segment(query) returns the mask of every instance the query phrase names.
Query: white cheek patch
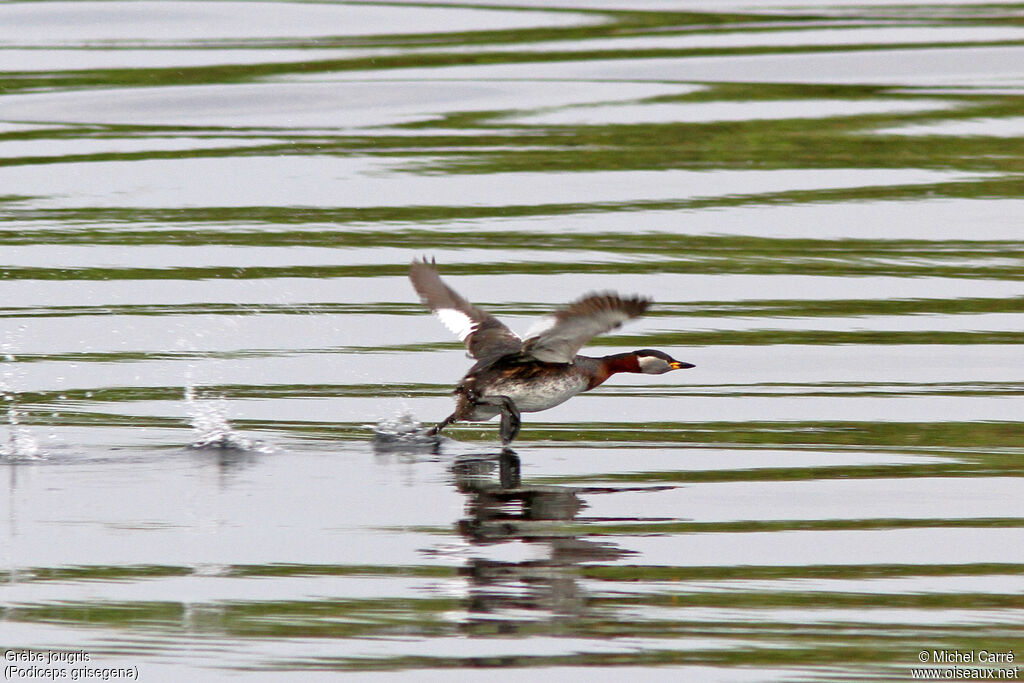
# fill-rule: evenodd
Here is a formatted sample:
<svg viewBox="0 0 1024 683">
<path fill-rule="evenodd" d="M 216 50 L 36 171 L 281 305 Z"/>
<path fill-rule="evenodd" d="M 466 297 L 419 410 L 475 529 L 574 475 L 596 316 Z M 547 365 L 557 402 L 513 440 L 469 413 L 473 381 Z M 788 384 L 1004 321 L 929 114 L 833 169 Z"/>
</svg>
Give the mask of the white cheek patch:
<svg viewBox="0 0 1024 683">
<path fill-rule="evenodd" d="M 476 326 L 470 316 L 456 309 L 446 308 L 442 308 L 434 311 L 434 312 L 444 325 L 462 341 L 475 331 Z"/>
<path fill-rule="evenodd" d="M 645 373 L 653 374 L 658 373 L 665 364 L 661 359 L 649 356 L 639 356 L 638 361 L 641 371 Z"/>
</svg>

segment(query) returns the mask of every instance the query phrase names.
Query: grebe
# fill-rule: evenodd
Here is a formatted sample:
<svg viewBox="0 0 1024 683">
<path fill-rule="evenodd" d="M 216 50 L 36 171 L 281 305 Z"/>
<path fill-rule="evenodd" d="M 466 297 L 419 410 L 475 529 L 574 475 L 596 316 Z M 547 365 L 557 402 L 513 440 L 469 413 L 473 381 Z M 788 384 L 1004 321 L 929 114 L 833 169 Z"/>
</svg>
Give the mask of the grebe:
<svg viewBox="0 0 1024 683">
<path fill-rule="evenodd" d="M 424 303 L 465 344 L 476 363 L 454 389 L 457 404 L 454 412 L 429 431 L 428 435 L 436 435 L 448 425 L 458 421 L 483 421 L 502 415 L 500 432 L 503 445 L 507 446 L 516 438 L 521 426 L 520 413 L 542 411 L 558 405 L 578 394 L 596 388 L 614 374 L 622 372 L 659 374 L 695 366 L 674 359 L 662 351 L 645 349 L 599 357 L 576 355 L 580 348 L 593 337 L 617 328 L 625 321 L 642 315 L 651 303 L 649 299 L 638 297 L 623 298 L 612 292 L 588 294 L 553 313 L 550 325 L 523 340 L 493 316 L 470 303 L 442 281 L 434 261 L 413 260 L 408 277 Z"/>
</svg>

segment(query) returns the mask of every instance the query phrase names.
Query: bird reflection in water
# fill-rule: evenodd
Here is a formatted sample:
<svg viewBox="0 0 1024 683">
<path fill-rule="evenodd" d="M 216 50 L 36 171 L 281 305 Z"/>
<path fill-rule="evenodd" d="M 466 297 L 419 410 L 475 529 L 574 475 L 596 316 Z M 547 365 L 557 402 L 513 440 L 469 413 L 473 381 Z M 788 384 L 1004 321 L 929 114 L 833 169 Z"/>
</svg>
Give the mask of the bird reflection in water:
<svg viewBox="0 0 1024 683">
<path fill-rule="evenodd" d="M 510 611 L 540 611 L 559 616 L 579 616 L 585 612 L 588 602 L 577 568 L 581 563 L 613 561 L 632 553 L 608 542 L 587 540 L 569 525 L 587 505 L 579 496 L 590 489 L 556 486 L 522 485 L 519 457 L 509 450 L 486 456 L 466 456 L 456 459 L 452 466 L 456 488 L 466 496 L 466 517 L 457 522 L 457 530 L 472 546 L 478 548 L 518 542 L 545 547 L 547 557 L 515 562 L 473 557 L 461 571 L 468 581 L 469 597 L 468 612 L 492 624 L 497 623 L 502 632 L 516 631 L 523 616 L 501 620 L 501 614 Z"/>
</svg>

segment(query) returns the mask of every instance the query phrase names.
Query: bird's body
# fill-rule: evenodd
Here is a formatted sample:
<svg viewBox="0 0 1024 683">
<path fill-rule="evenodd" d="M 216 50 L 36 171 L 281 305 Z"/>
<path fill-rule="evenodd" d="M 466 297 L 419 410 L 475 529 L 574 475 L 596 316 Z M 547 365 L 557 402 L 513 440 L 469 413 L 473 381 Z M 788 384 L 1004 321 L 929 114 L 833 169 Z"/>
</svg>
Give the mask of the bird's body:
<svg viewBox="0 0 1024 683">
<path fill-rule="evenodd" d="M 491 405 L 472 404 L 466 397 L 474 388 L 480 396 L 489 397 L 505 396 L 513 400 L 519 412 L 537 412 L 549 409 L 590 388 L 590 379 L 576 364 L 558 364 L 535 361 L 518 363 L 512 362 L 498 363 L 468 374 L 456 388 L 460 404 L 457 409 L 461 420 L 480 421 L 489 419 L 500 413 L 499 409 Z"/>
<path fill-rule="evenodd" d="M 673 359 L 663 352 L 647 349 L 601 357 L 582 356 L 575 353 L 592 337 L 620 326 L 622 322 L 642 314 L 651 302 L 637 297 L 624 298 L 612 293 L 590 294 L 555 312 L 549 325 L 523 340 L 492 316 L 471 304 L 443 283 L 433 263 L 414 261 L 410 268 L 410 279 L 426 305 L 466 344 L 472 356 L 478 360 L 455 388 L 456 411 L 431 431 L 436 434 L 449 424 L 458 421 L 484 421 L 502 414 L 501 436 L 506 445 L 514 439 L 520 428 L 519 412 L 539 412 L 561 404 L 576 395 L 594 388 L 618 372 L 656 374 L 694 366 Z"/>
</svg>

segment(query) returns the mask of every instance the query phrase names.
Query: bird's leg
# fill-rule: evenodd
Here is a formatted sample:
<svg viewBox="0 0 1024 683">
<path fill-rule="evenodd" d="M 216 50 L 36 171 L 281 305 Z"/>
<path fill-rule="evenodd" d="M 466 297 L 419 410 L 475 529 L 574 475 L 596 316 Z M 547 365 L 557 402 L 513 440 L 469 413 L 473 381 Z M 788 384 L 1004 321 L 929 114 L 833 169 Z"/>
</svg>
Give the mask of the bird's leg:
<svg viewBox="0 0 1024 683">
<path fill-rule="evenodd" d="M 503 446 L 507 446 L 515 439 L 519 432 L 521 427 L 520 413 L 513 400 L 506 396 L 495 396 L 492 403 L 497 405 L 501 411 L 502 419 L 501 418 L 500 432 Z"/>
<path fill-rule="evenodd" d="M 498 407 L 502 416 L 500 430 L 503 446 L 508 446 L 519 433 L 521 426 L 520 412 L 512 399 L 506 396 L 482 396 L 472 388 L 466 387 L 461 389 L 467 402 L 474 405 L 488 405 Z M 450 424 L 456 421 L 462 412 L 458 410 L 428 432 L 429 435 L 435 435 Z"/>
<path fill-rule="evenodd" d="M 428 430 L 427 435 L 430 436 L 435 436 L 439 434 L 442 430 L 450 424 L 456 421 L 456 412 L 446 418 L 440 423 Z"/>
<path fill-rule="evenodd" d="M 505 397 L 505 402 L 502 407 L 502 417 L 500 430 L 503 446 L 508 446 L 517 436 L 521 428 L 520 412 L 512 400 Z"/>
<path fill-rule="evenodd" d="M 507 446 L 513 441 L 520 431 L 521 425 L 520 412 L 512 399 L 506 396 L 499 395 L 491 396 L 483 396 L 470 388 L 466 393 L 467 400 L 478 405 L 489 405 L 498 407 L 502 416 L 500 430 L 503 446 Z"/>
</svg>

